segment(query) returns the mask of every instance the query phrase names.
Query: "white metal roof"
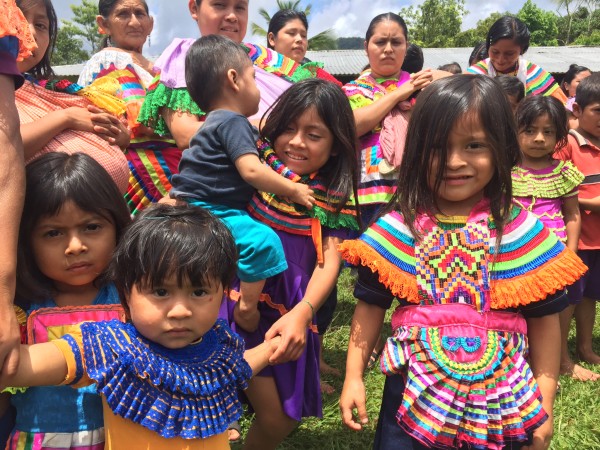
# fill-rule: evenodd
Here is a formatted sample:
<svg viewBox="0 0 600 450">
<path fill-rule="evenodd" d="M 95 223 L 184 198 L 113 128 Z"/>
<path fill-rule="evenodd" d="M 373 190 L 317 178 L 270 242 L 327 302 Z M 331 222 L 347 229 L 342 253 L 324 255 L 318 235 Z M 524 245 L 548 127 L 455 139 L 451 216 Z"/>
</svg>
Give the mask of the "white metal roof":
<svg viewBox="0 0 600 450">
<path fill-rule="evenodd" d="M 526 54 L 526 58 L 548 71 L 554 73 L 565 73 L 573 62 L 587 67 L 593 71 L 600 71 L 600 47 L 588 47 L 572 46 L 570 47 L 530 47 Z M 331 50 L 327 51 L 308 51 L 306 56 L 313 61 L 323 62 L 326 70 L 335 76 L 350 76 L 359 74 L 368 62 L 366 55 L 364 50 Z M 425 67 L 436 68 L 441 65 L 453 62 L 459 63 L 464 71 L 468 66 L 468 59 L 472 51 L 472 48 L 423 48 Z M 55 66 L 54 70 L 57 76 L 77 76 L 83 69 L 83 64 Z"/>
<path fill-rule="evenodd" d="M 600 47 L 530 47 L 524 57 L 538 65 L 548 72 L 557 73 L 565 73 L 571 64 L 576 63 L 587 67 L 593 71 L 600 71 Z M 326 70 L 334 75 L 341 76 L 359 74 L 368 61 L 364 50 L 332 50 L 330 51 L 309 51 L 306 56 L 311 60 L 323 62 Z M 458 62 L 465 71 L 468 66 L 468 60 L 473 48 L 423 48 L 425 67 L 433 68 L 453 62 Z"/>
</svg>

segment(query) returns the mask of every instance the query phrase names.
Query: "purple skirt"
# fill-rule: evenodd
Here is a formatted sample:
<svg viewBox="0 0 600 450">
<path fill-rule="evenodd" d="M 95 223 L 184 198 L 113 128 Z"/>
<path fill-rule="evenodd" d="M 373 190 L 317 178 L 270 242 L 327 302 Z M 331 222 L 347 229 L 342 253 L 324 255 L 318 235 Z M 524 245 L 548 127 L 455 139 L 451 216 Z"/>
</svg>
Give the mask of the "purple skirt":
<svg viewBox="0 0 600 450">
<path fill-rule="evenodd" d="M 237 327 L 233 320 L 234 300 L 226 298 L 221 306 L 220 316 L 228 321 L 232 329 L 244 338 L 247 348 L 252 348 L 264 341 L 264 335 L 275 322 L 302 300 L 316 263 L 316 253 L 311 237 L 295 235 L 276 230 L 282 242 L 288 265 L 287 270 L 273 277 L 267 279 L 261 300 L 258 306 L 260 314 L 259 326 L 257 332 L 249 333 Z M 302 417 L 322 417 L 322 400 L 320 388 L 319 365 L 319 342 L 316 324 L 314 318 L 311 328 L 307 329 L 306 348 L 298 360 L 266 368 L 256 375 L 273 377 L 281 400 L 284 412 L 291 418 L 299 422 Z M 238 291 L 240 281 L 235 281 L 233 291 Z M 324 228 L 322 235 L 326 236 L 328 230 Z"/>
</svg>

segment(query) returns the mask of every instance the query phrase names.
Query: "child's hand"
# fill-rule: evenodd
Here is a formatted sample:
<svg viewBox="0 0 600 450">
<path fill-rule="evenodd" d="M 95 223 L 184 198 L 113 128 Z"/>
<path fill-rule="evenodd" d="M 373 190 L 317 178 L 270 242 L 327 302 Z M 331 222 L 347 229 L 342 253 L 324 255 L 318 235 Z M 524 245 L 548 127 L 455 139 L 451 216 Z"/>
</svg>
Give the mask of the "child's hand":
<svg viewBox="0 0 600 450">
<path fill-rule="evenodd" d="M 290 201 L 306 207 L 310 210 L 315 202 L 313 195 L 314 193 L 312 189 L 306 185 L 301 183 L 294 183 L 295 187 L 293 192 L 289 199 Z"/>
<path fill-rule="evenodd" d="M 532 444 L 527 446 L 522 447 L 522 450 L 546 450 L 549 448 L 551 440 L 553 436 L 553 419 L 551 415 L 547 421 L 534 431 Z"/>
<path fill-rule="evenodd" d="M 244 330 L 248 332 L 253 332 L 257 330 L 260 318 L 260 314 L 256 304 L 253 308 L 248 308 L 242 304 L 242 301 L 238 301 L 235 306 L 233 315 L 235 323 Z"/>
<path fill-rule="evenodd" d="M 306 340 L 308 323 L 307 320 L 311 316 L 305 317 L 306 312 L 310 313 L 307 307 L 295 307 L 290 311 L 275 322 L 265 335 L 265 339 L 270 339 L 278 335 L 281 336 L 281 343 L 269 360 L 269 364 L 281 364 L 290 361 L 295 361 L 301 356 L 306 346 Z"/>
<path fill-rule="evenodd" d="M 279 347 L 281 344 L 282 339 L 279 335 L 267 340 L 264 342 L 268 344 L 268 358 L 270 359 L 271 357 Z"/>
<path fill-rule="evenodd" d="M 410 79 L 411 77 L 410 83 L 412 84 L 414 91 L 420 90 L 428 86 L 433 80 L 433 73 L 431 69 L 425 69 L 421 71 L 410 75 Z"/>
<path fill-rule="evenodd" d="M 91 113 L 90 118 L 93 128 L 93 130 L 97 135 L 111 144 L 124 148 L 128 146 L 130 142 L 130 134 L 128 128 L 116 117 L 94 106 L 89 105 L 87 109 Z"/>
<path fill-rule="evenodd" d="M 349 428 L 356 431 L 360 431 L 368 422 L 368 417 L 366 407 L 366 398 L 364 381 L 360 378 L 346 378 L 344 384 L 340 398 L 339 405 L 343 423 Z M 357 416 L 353 415 L 356 408 Z"/>
</svg>

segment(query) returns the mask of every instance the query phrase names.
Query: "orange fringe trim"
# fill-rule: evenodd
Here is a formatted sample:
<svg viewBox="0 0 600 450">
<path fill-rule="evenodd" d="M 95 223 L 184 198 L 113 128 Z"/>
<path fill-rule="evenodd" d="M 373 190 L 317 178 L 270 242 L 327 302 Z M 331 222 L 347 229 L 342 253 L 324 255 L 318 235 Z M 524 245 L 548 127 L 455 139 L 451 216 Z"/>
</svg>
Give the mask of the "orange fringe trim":
<svg viewBox="0 0 600 450">
<path fill-rule="evenodd" d="M 588 269 L 579 257 L 566 247 L 557 257 L 547 262 L 535 271 L 516 278 L 491 282 L 491 309 L 497 309 L 516 308 L 534 302 L 543 300 L 549 295 L 553 294 L 578 280 Z M 420 304 L 418 289 L 415 276 L 408 274 L 384 259 L 373 249 L 361 241 L 345 241 L 338 248 L 344 259 L 354 265 L 363 265 L 378 273 L 380 282 L 384 284 L 396 297 L 405 299 L 411 303 Z"/>
<path fill-rule="evenodd" d="M 418 289 L 415 276 L 406 273 L 388 261 L 384 260 L 375 250 L 363 242 L 354 240 L 356 241 L 347 241 L 339 245 L 337 249 L 341 252 L 343 259 L 354 265 L 362 265 L 371 269 L 372 272 L 377 272 L 379 277 L 379 281 L 387 287 L 396 297 L 406 299 L 408 302 L 418 304 L 419 300 Z"/>
<path fill-rule="evenodd" d="M 491 282 L 491 309 L 497 309 L 514 308 L 545 299 L 549 295 L 553 294 L 578 280 L 588 269 L 579 257 L 571 249 L 565 248 L 557 257 L 547 262 L 535 270 L 525 275 L 507 280 L 496 280 Z"/>
<path fill-rule="evenodd" d="M 19 41 L 19 51 L 16 60 L 21 61 L 32 55 L 32 51 L 37 48 L 35 41 L 29 30 L 29 24 L 20 9 L 16 5 L 15 0 L 0 0 L 2 13 L 0 15 L 0 38 L 8 36 L 15 36 Z"/>
</svg>

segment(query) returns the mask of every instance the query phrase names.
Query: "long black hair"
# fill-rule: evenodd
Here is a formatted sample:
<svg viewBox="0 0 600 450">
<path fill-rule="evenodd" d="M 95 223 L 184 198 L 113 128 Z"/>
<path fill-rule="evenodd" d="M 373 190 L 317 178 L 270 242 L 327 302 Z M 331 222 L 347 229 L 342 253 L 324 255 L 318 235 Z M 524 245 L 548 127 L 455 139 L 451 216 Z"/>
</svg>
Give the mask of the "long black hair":
<svg viewBox="0 0 600 450">
<path fill-rule="evenodd" d="M 49 42 L 48 47 L 41 61 L 35 66 L 29 70 L 29 73 L 37 79 L 48 79 L 53 77 L 54 73 L 51 64 L 51 57 L 54 51 L 58 30 L 58 21 L 56 13 L 51 1 L 52 0 L 17 0 L 16 3 L 19 8 L 24 12 L 42 1 L 45 6 L 49 24 Z"/>
<path fill-rule="evenodd" d="M 41 218 L 56 215 L 66 202 L 72 201 L 80 209 L 101 216 L 115 226 L 117 242 L 130 220 L 130 213 L 121 193 L 110 176 L 102 166 L 88 155 L 80 153 L 70 155 L 58 152 L 45 154 L 26 166 L 26 186 L 24 208 L 20 224 L 17 265 L 17 296 L 23 302 L 33 302 L 46 299 L 55 294 L 53 282 L 40 271 L 35 261 L 31 245 L 31 238 L 34 228 Z"/>
<path fill-rule="evenodd" d="M 469 118 L 479 120 L 484 130 L 492 153 L 494 172 L 492 179 L 484 189 L 484 194 L 490 201 L 491 212 L 500 236 L 504 226 L 509 217 L 512 194 L 511 169 L 521 159 L 514 118 L 506 96 L 498 84 L 488 76 L 459 74 L 433 82 L 418 98 L 409 123 L 405 151 L 399 170 L 396 193 L 382 214 L 397 209 L 401 211 L 411 232 L 416 236 L 420 236 L 415 223 L 417 213 L 435 214 L 439 211 L 436 196 L 442 181 L 448 154 L 448 141 L 450 133 L 459 121 Z M 436 159 L 445 163 L 437 166 L 437 173 L 432 173 L 432 162 Z M 435 179 L 434 187 L 430 185 L 430 179 Z"/>
<path fill-rule="evenodd" d="M 347 98 L 340 87 L 331 82 L 315 78 L 298 82 L 285 91 L 266 113 L 267 118 L 261 130 L 261 135 L 274 145 L 276 139 L 287 129 L 288 125 L 299 117 L 307 110 L 314 107 L 318 115 L 333 135 L 331 156 L 323 168 L 319 169 L 319 174 L 323 177 L 327 188 L 342 193 L 343 197 L 337 206 L 338 213 L 349 199 L 352 194 L 356 194 L 358 174 L 358 163 L 356 155 L 357 145 L 355 123 L 352 111 Z"/>
</svg>

